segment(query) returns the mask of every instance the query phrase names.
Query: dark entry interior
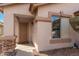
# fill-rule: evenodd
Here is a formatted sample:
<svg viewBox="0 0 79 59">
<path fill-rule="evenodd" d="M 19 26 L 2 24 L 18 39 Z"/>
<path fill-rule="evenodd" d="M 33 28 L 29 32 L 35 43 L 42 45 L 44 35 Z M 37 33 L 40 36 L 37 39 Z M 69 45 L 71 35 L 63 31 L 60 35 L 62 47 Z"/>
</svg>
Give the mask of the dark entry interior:
<svg viewBox="0 0 79 59">
<path fill-rule="evenodd" d="M 27 31 L 28 33 L 27 28 L 27 23 L 20 23 L 19 25 L 19 29 L 20 33 L 19 31 L 20 37 L 19 43 L 28 43 L 28 36 L 26 35 L 28 35 Z"/>
<path fill-rule="evenodd" d="M 32 39 L 33 29 L 33 16 L 25 16 L 19 15 L 21 16 L 17 15 L 17 20 L 19 21 L 15 22 L 19 24 L 18 25 L 17 27 L 15 26 L 17 28 L 18 26 L 18 31 L 17 29 L 15 29 L 15 32 L 19 31 L 18 32 L 17 37 L 17 41 L 16 39 L 17 43 L 21 44 L 32 43 Z M 17 25 L 18 24 L 16 24 L 16 25 Z"/>
</svg>

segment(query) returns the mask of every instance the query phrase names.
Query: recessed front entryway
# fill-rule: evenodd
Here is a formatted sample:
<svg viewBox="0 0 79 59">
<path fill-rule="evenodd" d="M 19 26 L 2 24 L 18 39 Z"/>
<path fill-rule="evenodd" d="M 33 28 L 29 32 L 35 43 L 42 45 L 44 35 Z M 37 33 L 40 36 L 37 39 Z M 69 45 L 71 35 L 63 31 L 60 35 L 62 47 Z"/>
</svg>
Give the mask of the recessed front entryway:
<svg viewBox="0 0 79 59">
<path fill-rule="evenodd" d="M 22 44 L 32 43 L 30 44 L 34 43 L 32 42 L 33 40 L 32 41 L 33 28 L 33 16 L 21 15 L 16 15 L 15 22 L 15 34 L 17 37 L 16 42 Z"/>
<path fill-rule="evenodd" d="M 15 17 L 14 24 L 15 22 L 14 27 L 14 35 L 16 35 L 17 36 L 16 41 L 17 45 L 16 43 L 16 55 L 19 56 L 23 56 L 21 55 L 25 56 L 29 55 L 27 56 L 32 56 L 32 51 L 34 48 L 32 36 L 33 32 L 33 16 L 21 15 L 17 14 L 19 15 L 15 15 Z"/>
</svg>

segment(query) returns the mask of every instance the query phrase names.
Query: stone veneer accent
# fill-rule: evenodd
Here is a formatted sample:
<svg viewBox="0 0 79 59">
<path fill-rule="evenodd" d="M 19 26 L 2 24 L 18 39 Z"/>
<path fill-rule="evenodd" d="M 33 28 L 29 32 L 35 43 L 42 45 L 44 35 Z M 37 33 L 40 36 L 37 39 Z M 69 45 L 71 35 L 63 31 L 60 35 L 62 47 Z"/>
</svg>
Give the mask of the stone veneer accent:
<svg viewBox="0 0 79 59">
<path fill-rule="evenodd" d="M 14 36 L 3 36 L 5 37 L 0 37 L 0 55 L 7 56 L 14 55 L 15 53 L 16 41 L 16 37 Z"/>
</svg>

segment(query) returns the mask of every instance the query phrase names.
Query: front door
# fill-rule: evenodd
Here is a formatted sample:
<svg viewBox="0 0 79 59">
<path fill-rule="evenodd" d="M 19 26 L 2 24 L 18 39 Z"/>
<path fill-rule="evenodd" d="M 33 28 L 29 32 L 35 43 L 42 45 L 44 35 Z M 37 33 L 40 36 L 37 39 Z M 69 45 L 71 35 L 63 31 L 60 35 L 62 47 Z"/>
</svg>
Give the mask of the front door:
<svg viewBox="0 0 79 59">
<path fill-rule="evenodd" d="M 19 39 L 19 43 L 28 43 L 28 34 L 27 27 L 27 23 L 20 23 L 19 28 L 19 37 L 20 35 Z"/>
</svg>

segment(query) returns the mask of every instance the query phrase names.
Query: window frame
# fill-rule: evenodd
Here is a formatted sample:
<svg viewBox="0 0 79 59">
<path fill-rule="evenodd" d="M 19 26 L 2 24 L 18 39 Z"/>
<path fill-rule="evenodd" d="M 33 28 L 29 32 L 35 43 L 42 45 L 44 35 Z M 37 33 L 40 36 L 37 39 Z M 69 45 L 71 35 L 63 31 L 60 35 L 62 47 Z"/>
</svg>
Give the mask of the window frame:
<svg viewBox="0 0 79 59">
<path fill-rule="evenodd" d="M 71 39 L 69 38 L 60 38 L 62 37 L 58 38 L 52 38 L 52 29 L 51 30 L 51 39 L 49 41 L 50 44 L 63 43 L 70 43 L 71 41 Z M 48 17 L 51 21 L 51 16 L 57 16 L 63 18 L 61 17 L 67 18 L 71 18 L 73 16 L 71 15 L 66 14 L 60 13 L 62 14 L 58 13 L 49 11 L 48 13 Z M 52 23 L 50 24 L 52 25 Z M 50 27 L 52 28 L 52 26 Z M 61 33 L 60 34 L 61 36 Z"/>
<path fill-rule="evenodd" d="M 51 17 L 54 16 L 61 17 L 60 14 L 61 13 L 49 12 L 48 13 L 48 17 L 51 21 Z M 51 40 L 61 40 L 61 28 L 60 31 L 60 38 L 52 38 L 52 20 L 51 22 Z"/>
</svg>

